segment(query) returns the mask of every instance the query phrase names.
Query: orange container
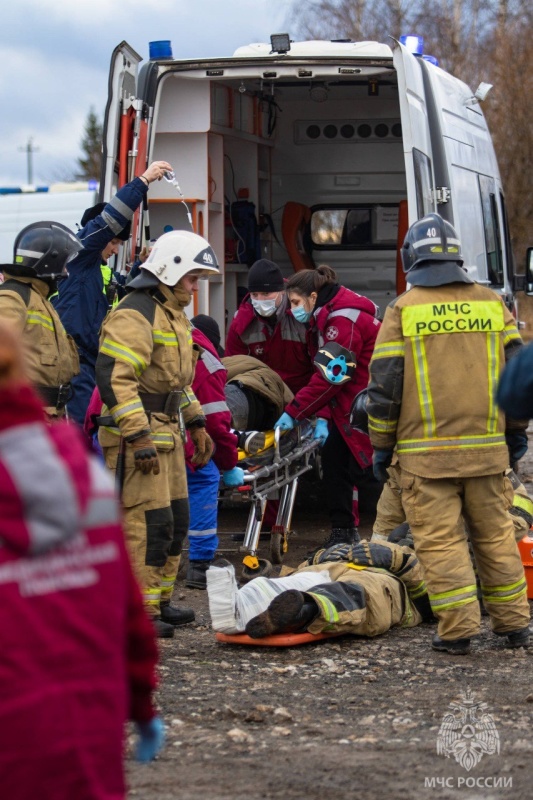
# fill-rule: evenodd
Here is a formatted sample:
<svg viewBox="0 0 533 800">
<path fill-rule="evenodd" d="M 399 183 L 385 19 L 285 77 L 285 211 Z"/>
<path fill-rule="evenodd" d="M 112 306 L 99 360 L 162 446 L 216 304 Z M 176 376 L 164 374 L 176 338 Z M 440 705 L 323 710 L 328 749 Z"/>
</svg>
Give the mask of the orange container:
<svg viewBox="0 0 533 800">
<path fill-rule="evenodd" d="M 523 539 L 518 542 L 518 547 L 524 567 L 527 586 L 527 595 L 529 599 L 533 599 L 533 530 L 531 530 L 529 534 L 523 537 Z"/>
</svg>

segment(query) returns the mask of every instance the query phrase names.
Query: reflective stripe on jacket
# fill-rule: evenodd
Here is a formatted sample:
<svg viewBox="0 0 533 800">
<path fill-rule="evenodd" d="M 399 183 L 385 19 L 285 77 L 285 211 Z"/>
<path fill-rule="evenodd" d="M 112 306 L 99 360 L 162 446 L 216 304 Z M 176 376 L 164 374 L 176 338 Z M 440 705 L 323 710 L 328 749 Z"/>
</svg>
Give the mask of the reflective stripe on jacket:
<svg viewBox="0 0 533 800">
<path fill-rule="evenodd" d="M 156 648 L 152 623 L 147 619 L 126 552 L 112 478 L 88 453 L 76 427 L 62 422 L 44 424 L 42 407 L 28 387 L 0 391 L 0 621 L 3 655 L 0 659 L 0 726 L 10 734 L 3 737 L 0 758 L 3 798 L 53 797 L 57 800 L 124 797 L 123 752 L 124 724 L 128 718 L 141 722 L 149 721 L 154 714 L 151 695 L 155 687 Z"/>
<path fill-rule="evenodd" d="M 191 387 L 199 349 L 192 341 L 190 324 L 183 310 L 183 305 L 176 298 L 171 290 L 161 284 L 155 291 L 135 290 L 125 297 L 108 315 L 102 327 L 100 350 L 96 364 L 96 381 L 102 400 L 125 438 L 151 428 L 138 392 L 164 395 L 173 390 L 181 390 L 183 394 L 181 405 L 184 422 L 203 413 Z M 116 430 L 100 430 L 100 442 L 104 447 L 116 444 Z M 162 422 L 169 418 L 159 411 L 156 415 Z"/>
<path fill-rule="evenodd" d="M 388 306 L 377 341 L 370 368 L 371 376 L 368 407 L 370 436 L 375 449 L 391 449 L 396 446 L 401 467 L 421 477 L 469 477 L 505 471 L 509 457 L 505 440 L 506 420 L 495 400 L 496 386 L 505 362 L 522 344 L 515 321 L 501 299 L 494 292 L 480 285 L 460 283 L 429 288 L 415 286 Z"/>
<path fill-rule="evenodd" d="M 102 274 L 100 269 L 102 251 L 124 228 L 147 193 L 147 184 L 139 178 L 135 179 L 121 188 L 104 209 L 102 214 L 91 220 L 76 234 L 85 248 L 68 264 L 69 277 L 59 285 L 59 294 L 54 304 L 68 333 L 72 336 L 81 352 L 85 354 L 91 363 L 95 361 L 98 351 L 98 342 L 99 330 L 108 310 L 108 304 L 104 291 Z"/>
<path fill-rule="evenodd" d="M 206 428 L 215 445 L 213 460 L 217 467 L 222 470 L 230 470 L 238 464 L 237 436 L 231 432 L 231 414 L 225 398 L 225 388 L 227 372 L 211 342 L 201 331 L 193 327 L 192 332 L 192 340 L 203 349 L 197 362 L 192 386 L 195 396 L 200 403 L 206 419 Z M 187 464 L 192 470 L 196 469 L 189 461 L 195 451 L 191 443 L 186 449 Z"/>
<path fill-rule="evenodd" d="M 51 304 L 46 298 L 49 289 L 46 283 L 38 279 L 8 278 L 0 287 L 0 316 L 2 320 L 13 325 L 22 338 L 25 348 L 26 369 L 29 379 L 34 385 L 56 387 L 70 382 L 73 377 L 79 373 L 79 360 L 77 350 L 73 341 L 67 334 L 58 315 Z"/>
</svg>

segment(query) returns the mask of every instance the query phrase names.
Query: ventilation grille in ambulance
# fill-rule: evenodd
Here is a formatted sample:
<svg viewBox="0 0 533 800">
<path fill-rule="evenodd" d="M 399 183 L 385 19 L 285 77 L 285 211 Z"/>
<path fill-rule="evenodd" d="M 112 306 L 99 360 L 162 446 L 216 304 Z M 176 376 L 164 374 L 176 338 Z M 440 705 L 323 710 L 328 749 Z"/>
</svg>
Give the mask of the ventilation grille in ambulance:
<svg viewBox="0 0 533 800">
<path fill-rule="evenodd" d="M 366 120 L 339 120 L 301 121 L 295 122 L 295 141 L 299 144 L 307 144 L 319 141 L 340 143 L 345 142 L 376 142 L 397 141 L 401 140 L 402 134 L 401 124 L 399 120 L 385 120 L 381 119 L 376 121 Z"/>
</svg>

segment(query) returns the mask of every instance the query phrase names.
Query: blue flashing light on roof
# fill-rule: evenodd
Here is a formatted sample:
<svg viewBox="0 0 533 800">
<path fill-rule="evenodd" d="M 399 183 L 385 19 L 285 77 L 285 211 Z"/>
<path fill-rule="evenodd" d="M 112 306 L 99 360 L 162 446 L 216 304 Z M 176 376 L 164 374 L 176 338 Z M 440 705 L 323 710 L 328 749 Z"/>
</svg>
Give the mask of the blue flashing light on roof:
<svg viewBox="0 0 533 800">
<path fill-rule="evenodd" d="M 437 58 L 431 55 L 423 55 L 422 58 L 432 64 L 439 67 L 439 63 Z"/>
<path fill-rule="evenodd" d="M 90 179 L 88 182 L 88 190 L 92 191 L 96 191 L 98 188 L 98 181 L 95 179 Z"/>
<path fill-rule="evenodd" d="M 171 42 L 170 40 L 161 40 L 149 42 L 149 56 L 150 60 L 155 60 L 172 59 L 173 57 Z"/>
<path fill-rule="evenodd" d="M 423 37 L 412 35 L 401 35 L 400 38 L 400 43 L 404 45 L 408 51 L 414 55 L 421 56 L 423 55 L 423 50 L 424 42 Z"/>
</svg>

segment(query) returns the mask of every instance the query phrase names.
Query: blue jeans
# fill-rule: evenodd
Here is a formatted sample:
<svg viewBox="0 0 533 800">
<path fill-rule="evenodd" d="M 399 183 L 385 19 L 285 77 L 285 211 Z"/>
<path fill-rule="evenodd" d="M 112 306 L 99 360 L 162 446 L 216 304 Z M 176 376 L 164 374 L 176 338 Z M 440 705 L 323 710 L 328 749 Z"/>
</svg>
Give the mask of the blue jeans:
<svg viewBox="0 0 533 800">
<path fill-rule="evenodd" d="M 80 354 L 80 373 L 72 379 L 71 383 L 73 391 L 73 395 L 67 404 L 67 411 L 70 418 L 74 420 L 81 426 L 83 426 L 87 410 L 95 385 L 95 362 L 90 361 L 86 356 Z"/>
<path fill-rule="evenodd" d="M 220 472 L 212 460 L 204 467 L 193 472 L 187 465 L 187 477 L 190 509 L 189 538 L 189 561 L 209 561 L 214 557 L 218 544 L 217 527 L 218 505 L 218 491 L 220 480 Z"/>
</svg>

